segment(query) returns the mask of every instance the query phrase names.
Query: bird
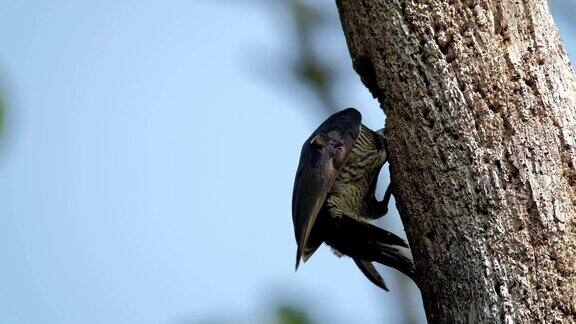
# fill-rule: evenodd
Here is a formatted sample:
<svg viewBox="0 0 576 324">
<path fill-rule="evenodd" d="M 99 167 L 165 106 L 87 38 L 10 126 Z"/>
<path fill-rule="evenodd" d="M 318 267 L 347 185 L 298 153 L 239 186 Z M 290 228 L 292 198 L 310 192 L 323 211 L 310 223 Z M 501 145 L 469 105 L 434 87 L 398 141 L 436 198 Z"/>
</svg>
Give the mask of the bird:
<svg viewBox="0 0 576 324">
<path fill-rule="evenodd" d="M 361 112 L 353 108 L 348 108 L 334 114 L 322 123 L 303 144 L 294 183 L 292 202 L 292 215 L 297 248 L 295 269 L 297 270 L 302 259 L 305 263 L 324 242 L 339 256 L 345 255 L 350 257 L 365 276 L 378 287 L 388 291 L 385 281 L 375 268 L 373 261 L 396 269 L 413 279 L 415 270 L 411 259 L 403 254 L 400 248 L 409 248 L 408 244 L 401 238 L 390 232 L 369 223 L 370 220 L 378 219 L 386 214 L 393 186 L 389 185 L 381 202 L 374 196 L 379 172 L 388 159 L 384 129 L 374 131 L 362 124 Z"/>
</svg>

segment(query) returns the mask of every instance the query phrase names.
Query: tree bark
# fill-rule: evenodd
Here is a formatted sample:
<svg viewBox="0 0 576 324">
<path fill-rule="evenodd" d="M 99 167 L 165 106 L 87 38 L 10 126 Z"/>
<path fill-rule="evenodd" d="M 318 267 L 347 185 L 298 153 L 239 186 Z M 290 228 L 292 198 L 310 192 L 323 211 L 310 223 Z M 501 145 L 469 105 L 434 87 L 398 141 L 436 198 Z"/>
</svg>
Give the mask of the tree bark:
<svg viewBox="0 0 576 324">
<path fill-rule="evenodd" d="M 354 67 L 385 112 L 391 173 L 398 208 L 402 217 L 418 271 L 417 277 L 428 319 L 430 323 L 560 322 L 576 322 L 576 80 L 545 0 L 423 0 L 419 1 L 373 0 L 336 0 Z"/>
</svg>

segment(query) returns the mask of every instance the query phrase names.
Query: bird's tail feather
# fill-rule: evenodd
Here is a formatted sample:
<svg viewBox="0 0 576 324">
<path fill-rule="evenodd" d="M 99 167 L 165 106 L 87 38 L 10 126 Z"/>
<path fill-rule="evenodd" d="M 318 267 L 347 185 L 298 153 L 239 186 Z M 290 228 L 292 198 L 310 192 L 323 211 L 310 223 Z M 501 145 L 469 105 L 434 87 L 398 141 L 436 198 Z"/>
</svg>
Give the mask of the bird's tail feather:
<svg viewBox="0 0 576 324">
<path fill-rule="evenodd" d="M 373 283 L 386 291 L 389 291 L 382 276 L 380 275 L 372 264 L 371 262 L 364 260 L 354 259 L 355 262 L 358 267 L 367 278 Z"/>
<path fill-rule="evenodd" d="M 334 221 L 326 238 L 326 243 L 341 253 L 349 256 L 355 259 L 370 262 L 374 261 L 393 268 L 414 279 L 414 266 L 411 259 L 402 254 L 399 248 L 408 248 L 407 244 L 403 239 L 392 233 L 371 224 L 348 217 L 343 216 L 339 221 Z M 365 269 L 359 266 L 363 273 L 374 283 L 374 276 L 367 276 Z"/>
<path fill-rule="evenodd" d="M 396 269 L 414 280 L 414 265 L 411 259 L 402 254 L 400 250 L 396 247 L 387 245 L 383 243 L 377 242 L 376 243 L 374 258 L 374 262 L 375 261 L 382 264 Z"/>
</svg>

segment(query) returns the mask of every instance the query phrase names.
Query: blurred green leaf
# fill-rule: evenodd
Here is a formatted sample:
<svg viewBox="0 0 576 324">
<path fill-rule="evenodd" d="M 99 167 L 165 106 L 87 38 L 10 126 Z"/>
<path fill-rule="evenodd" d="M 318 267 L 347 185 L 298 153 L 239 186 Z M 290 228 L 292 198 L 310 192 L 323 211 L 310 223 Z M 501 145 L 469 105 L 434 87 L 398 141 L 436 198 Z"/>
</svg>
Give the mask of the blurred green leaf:
<svg viewBox="0 0 576 324">
<path fill-rule="evenodd" d="M 277 314 L 277 324 L 311 324 L 309 317 L 304 311 L 295 307 L 291 305 L 282 305 L 278 307 Z"/>
</svg>

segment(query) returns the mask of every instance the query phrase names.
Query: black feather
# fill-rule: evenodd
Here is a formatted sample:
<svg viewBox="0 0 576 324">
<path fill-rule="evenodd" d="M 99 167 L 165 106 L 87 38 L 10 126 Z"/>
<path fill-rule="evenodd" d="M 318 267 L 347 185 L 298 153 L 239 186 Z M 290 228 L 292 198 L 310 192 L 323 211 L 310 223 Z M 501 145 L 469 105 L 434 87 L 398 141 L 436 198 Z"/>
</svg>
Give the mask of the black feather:
<svg viewBox="0 0 576 324">
<path fill-rule="evenodd" d="M 304 250 L 311 250 L 307 246 L 310 235 L 317 217 L 335 180 L 338 170 L 343 166 L 359 134 L 361 122 L 361 114 L 353 108 L 348 108 L 331 116 L 315 130 L 303 145 L 293 191 L 292 210 L 295 235 L 298 246 L 296 258 L 296 270 Z"/>
<path fill-rule="evenodd" d="M 412 261 L 401 253 L 398 247 L 409 247 L 403 239 L 392 233 L 368 223 L 362 222 L 349 217 L 344 217 L 340 220 L 331 221 L 329 226 L 326 226 L 325 239 L 326 243 L 339 252 L 355 259 L 370 261 L 374 261 L 396 269 L 410 277 L 413 278 L 414 274 L 414 267 Z"/>
</svg>

